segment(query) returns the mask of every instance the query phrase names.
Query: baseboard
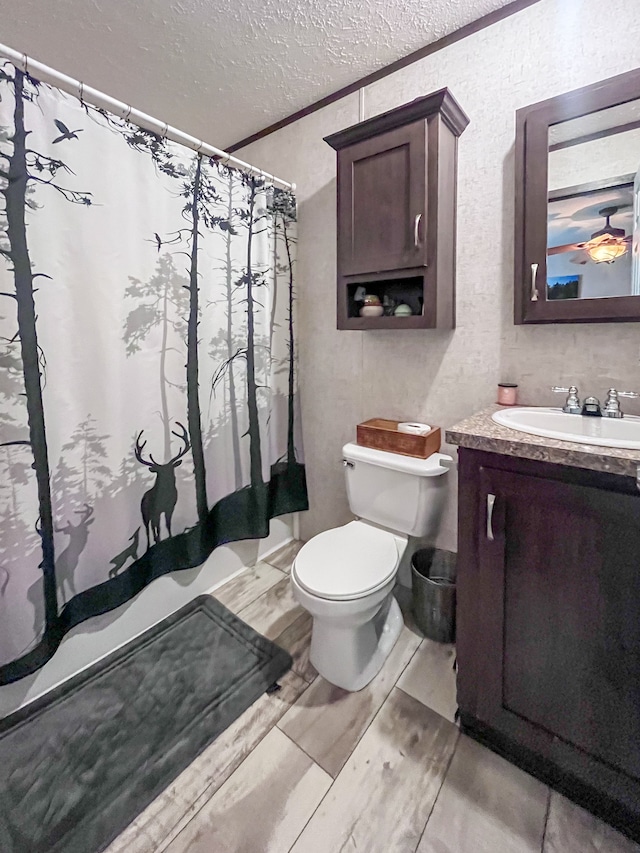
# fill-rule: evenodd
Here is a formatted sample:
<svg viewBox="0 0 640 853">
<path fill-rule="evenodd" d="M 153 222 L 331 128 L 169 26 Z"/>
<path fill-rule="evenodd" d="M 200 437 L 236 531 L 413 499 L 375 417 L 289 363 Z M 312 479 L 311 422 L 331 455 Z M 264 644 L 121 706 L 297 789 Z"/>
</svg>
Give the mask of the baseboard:
<svg viewBox="0 0 640 853">
<path fill-rule="evenodd" d="M 268 562 L 268 558 L 272 555 L 279 551 L 284 547 L 289 544 L 295 541 L 295 536 L 291 536 L 270 548 L 264 553 L 260 555 L 259 560 L 261 562 Z"/>
</svg>

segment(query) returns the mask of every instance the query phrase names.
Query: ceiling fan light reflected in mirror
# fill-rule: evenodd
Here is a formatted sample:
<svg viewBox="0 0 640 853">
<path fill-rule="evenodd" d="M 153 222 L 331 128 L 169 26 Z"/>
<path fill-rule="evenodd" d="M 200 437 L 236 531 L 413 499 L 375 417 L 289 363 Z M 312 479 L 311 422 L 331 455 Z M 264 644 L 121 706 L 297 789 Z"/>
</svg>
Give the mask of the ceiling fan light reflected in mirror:
<svg viewBox="0 0 640 853">
<path fill-rule="evenodd" d="M 599 214 L 606 217 L 606 223 L 603 229 L 593 233 L 590 240 L 581 245 L 595 263 L 612 263 L 628 251 L 628 242 L 624 229 L 611 227 L 610 219 L 618 210 L 617 206 L 601 208 Z"/>
<path fill-rule="evenodd" d="M 627 247 L 626 243 L 618 241 L 615 237 L 605 242 L 586 248 L 591 259 L 596 263 L 612 263 L 627 252 Z"/>
</svg>

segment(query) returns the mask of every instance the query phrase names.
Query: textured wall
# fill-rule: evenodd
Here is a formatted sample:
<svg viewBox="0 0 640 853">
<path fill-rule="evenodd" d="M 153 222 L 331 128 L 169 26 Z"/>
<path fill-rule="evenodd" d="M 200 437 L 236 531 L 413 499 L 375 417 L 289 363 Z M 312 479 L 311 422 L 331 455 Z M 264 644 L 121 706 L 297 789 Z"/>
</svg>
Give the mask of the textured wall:
<svg viewBox="0 0 640 853">
<path fill-rule="evenodd" d="M 548 386 L 575 381 L 583 391 L 602 395 L 609 385 L 640 390 L 640 340 L 638 324 L 604 324 L 515 327 L 513 321 L 514 114 L 517 108 L 640 66 L 640 21 L 635 0 L 609 0 L 606 20 L 622 22 L 614 37 L 602 36 L 602 0 L 546 0 L 374 84 L 365 91 L 365 118 L 447 85 L 472 119 L 460 141 L 459 160 L 457 299 L 458 325 L 454 332 L 426 331 L 337 332 L 335 326 L 335 154 L 321 138 L 358 120 L 358 99 L 353 95 L 242 150 L 241 156 L 297 182 L 300 220 L 299 269 L 302 401 L 305 439 L 312 507 L 301 524 L 304 538 L 349 519 L 341 462 L 341 443 L 354 437 L 357 421 L 373 416 L 411 418 L 447 426 L 494 400 L 497 381 L 518 381 L 522 401 L 533 404 L 559 404 Z M 442 547 L 455 547 L 455 484 L 452 477 L 452 497 L 438 540 Z"/>
<path fill-rule="evenodd" d="M 510 2 L 501 0 L 355 0 L 135 0 L 0 0 L 1 41 L 189 133 L 220 147 L 228 146 L 306 105 Z"/>
<path fill-rule="evenodd" d="M 640 158 L 640 128 L 635 129 L 550 152 L 548 162 L 548 190 L 570 187 L 607 177 L 612 177 L 635 173 L 638 169 Z"/>
</svg>

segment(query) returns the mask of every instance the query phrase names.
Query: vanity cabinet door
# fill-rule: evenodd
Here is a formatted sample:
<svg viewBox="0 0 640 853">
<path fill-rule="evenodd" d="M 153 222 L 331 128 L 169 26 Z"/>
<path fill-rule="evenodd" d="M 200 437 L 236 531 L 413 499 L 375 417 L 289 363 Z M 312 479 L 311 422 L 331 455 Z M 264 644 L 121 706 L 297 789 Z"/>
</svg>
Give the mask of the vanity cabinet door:
<svg viewBox="0 0 640 853">
<path fill-rule="evenodd" d="M 426 196 L 427 120 L 422 120 L 349 146 L 340 152 L 338 174 L 339 268 L 344 276 L 421 267 L 427 264 L 427 200 Z"/>
<path fill-rule="evenodd" d="M 478 664 L 475 716 L 494 729 L 565 767 L 569 764 L 574 771 L 585 764 L 585 756 L 602 764 L 603 779 L 612 768 L 633 779 L 640 780 L 640 496 L 481 466 L 477 471 L 476 512 L 477 548 L 476 577 L 470 580 L 479 597 L 473 629 L 482 659 Z M 460 661 L 461 673 L 467 663 L 464 652 Z M 458 620 L 464 624 L 465 612 L 459 612 Z"/>
</svg>

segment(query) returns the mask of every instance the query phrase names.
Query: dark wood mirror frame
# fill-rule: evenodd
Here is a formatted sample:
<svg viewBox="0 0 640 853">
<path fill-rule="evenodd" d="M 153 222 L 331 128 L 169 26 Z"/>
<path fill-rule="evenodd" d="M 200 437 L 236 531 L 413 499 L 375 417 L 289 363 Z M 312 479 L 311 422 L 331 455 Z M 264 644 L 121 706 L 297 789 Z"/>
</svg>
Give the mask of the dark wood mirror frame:
<svg viewBox="0 0 640 853">
<path fill-rule="evenodd" d="M 640 68 L 582 88 L 523 108 L 516 112 L 515 179 L 515 324 L 640 321 L 640 296 L 609 297 L 569 300 L 546 300 L 547 265 L 548 147 L 549 126 L 632 101 L 640 99 Z"/>
</svg>

